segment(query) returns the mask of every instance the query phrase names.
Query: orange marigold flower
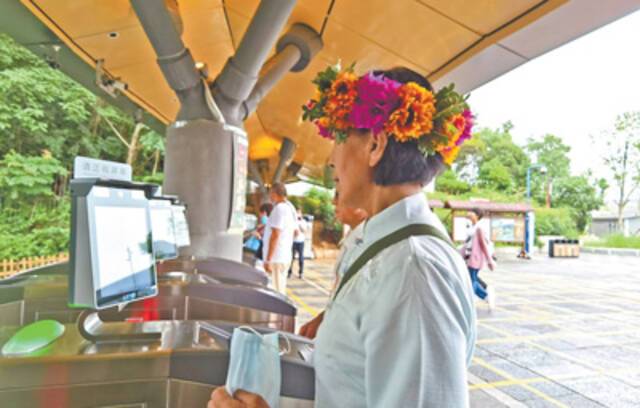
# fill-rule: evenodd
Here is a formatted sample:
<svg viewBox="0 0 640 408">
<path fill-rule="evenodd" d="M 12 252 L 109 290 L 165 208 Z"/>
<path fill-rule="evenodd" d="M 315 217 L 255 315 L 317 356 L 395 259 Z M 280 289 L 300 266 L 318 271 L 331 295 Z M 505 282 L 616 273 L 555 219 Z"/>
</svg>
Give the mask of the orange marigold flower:
<svg viewBox="0 0 640 408">
<path fill-rule="evenodd" d="M 399 142 L 405 142 L 412 139 L 418 139 L 423 135 L 431 132 L 433 125 L 433 117 L 436 111 L 435 104 L 435 97 L 431 92 L 415 83 L 410 82 L 401 86 L 398 91 L 401 101 L 400 105 L 390 116 L 385 126 L 385 131 L 394 135 Z"/>
<path fill-rule="evenodd" d="M 350 128 L 349 116 L 354 102 L 357 96 L 357 91 L 356 86 L 358 78 L 353 72 L 343 72 L 338 75 L 327 94 L 327 102 L 324 107 L 325 115 L 331 118 L 336 129 L 343 130 Z"/>
<path fill-rule="evenodd" d="M 466 120 L 463 115 L 457 114 L 452 116 L 445 121 L 444 128 L 441 133 L 447 136 L 447 143 L 441 147 L 446 148 L 450 148 L 456 146 L 458 141 L 462 134 L 465 128 L 466 124 Z"/>
<path fill-rule="evenodd" d="M 457 156 L 459 152 L 460 148 L 459 146 L 454 146 L 452 147 L 448 147 L 439 151 L 439 153 L 442 157 L 444 162 L 448 165 L 451 165 Z"/>
</svg>

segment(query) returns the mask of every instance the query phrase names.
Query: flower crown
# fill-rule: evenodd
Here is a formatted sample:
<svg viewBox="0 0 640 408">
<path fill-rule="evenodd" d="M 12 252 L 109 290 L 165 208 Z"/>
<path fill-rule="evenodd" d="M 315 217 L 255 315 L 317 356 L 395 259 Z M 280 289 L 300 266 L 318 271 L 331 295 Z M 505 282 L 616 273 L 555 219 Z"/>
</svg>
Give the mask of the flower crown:
<svg viewBox="0 0 640 408">
<path fill-rule="evenodd" d="M 342 71 L 339 65 L 331 66 L 319 73 L 313 81 L 317 88 L 316 96 L 303 107 L 303 120 L 311 121 L 316 125 L 321 136 L 341 143 L 345 140 L 350 129 L 369 129 L 375 134 L 383 130 L 401 143 L 414 142 L 425 156 L 439 154 L 447 165 L 451 165 L 457 156 L 463 142 L 470 138 L 474 118 L 466 101 L 468 97 L 455 92 L 453 83 L 441 89 L 435 94 L 414 82 L 402 83 L 370 71 L 359 78 L 354 72 L 355 63 Z"/>
</svg>

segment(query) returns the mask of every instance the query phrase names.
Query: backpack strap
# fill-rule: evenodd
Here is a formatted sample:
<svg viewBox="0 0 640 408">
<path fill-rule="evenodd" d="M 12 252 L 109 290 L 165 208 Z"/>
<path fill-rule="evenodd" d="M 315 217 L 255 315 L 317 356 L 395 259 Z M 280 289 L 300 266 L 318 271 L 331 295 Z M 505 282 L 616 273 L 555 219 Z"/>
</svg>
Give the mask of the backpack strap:
<svg viewBox="0 0 640 408">
<path fill-rule="evenodd" d="M 455 247 L 448 235 L 442 232 L 434 226 L 426 224 L 411 224 L 397 230 L 373 243 L 355 260 L 347 270 L 342 279 L 333 297 L 334 301 L 345 284 L 354 277 L 365 264 L 379 253 L 394 244 L 413 236 L 431 236 L 440 239 L 455 249 Z"/>
</svg>

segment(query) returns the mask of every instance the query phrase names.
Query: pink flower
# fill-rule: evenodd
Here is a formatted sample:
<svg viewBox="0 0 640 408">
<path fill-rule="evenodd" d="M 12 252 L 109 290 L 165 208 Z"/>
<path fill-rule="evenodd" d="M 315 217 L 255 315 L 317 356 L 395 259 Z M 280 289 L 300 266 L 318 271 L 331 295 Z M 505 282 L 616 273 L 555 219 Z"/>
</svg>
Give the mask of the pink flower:
<svg viewBox="0 0 640 408">
<path fill-rule="evenodd" d="M 387 78 L 382 75 L 377 76 L 370 72 L 359 78 L 356 86 L 358 97 L 352 108 L 349 118 L 354 128 L 363 129 L 371 129 L 375 134 L 383 129 L 384 125 L 392 111 L 396 108 L 399 102 L 399 97 L 396 90 L 402 85 L 398 82 Z"/>
<path fill-rule="evenodd" d="M 314 121 L 320 135 L 325 138 L 332 140 L 334 139 L 334 137 L 332 133 L 328 127 L 320 123 L 320 120 L 318 120 Z"/>
<path fill-rule="evenodd" d="M 460 146 L 463 142 L 471 138 L 472 134 L 471 134 L 474 121 L 474 117 L 472 113 L 469 109 L 465 109 L 462 114 L 465 120 L 465 126 L 461 135 L 456 142 L 456 146 Z"/>
</svg>

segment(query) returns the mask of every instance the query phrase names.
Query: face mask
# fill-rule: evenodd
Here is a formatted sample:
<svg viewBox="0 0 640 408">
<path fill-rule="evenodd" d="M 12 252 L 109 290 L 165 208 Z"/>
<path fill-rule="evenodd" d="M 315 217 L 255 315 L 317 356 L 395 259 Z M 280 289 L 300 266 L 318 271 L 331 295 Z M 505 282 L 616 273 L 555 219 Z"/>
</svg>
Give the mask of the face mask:
<svg viewBox="0 0 640 408">
<path fill-rule="evenodd" d="M 226 384 L 226 391 L 232 396 L 239 389 L 258 394 L 268 403 L 271 408 L 278 408 L 281 384 L 281 376 L 280 355 L 288 353 L 291 348 L 288 338 L 283 335 L 288 345 L 288 351 L 280 352 L 278 339 L 280 334 L 276 333 L 262 335 L 250 327 L 242 326 L 234 329 L 231 341 L 230 352 L 230 360 Z"/>
</svg>

